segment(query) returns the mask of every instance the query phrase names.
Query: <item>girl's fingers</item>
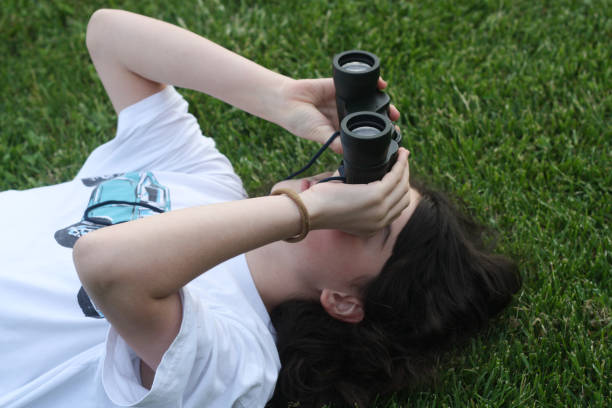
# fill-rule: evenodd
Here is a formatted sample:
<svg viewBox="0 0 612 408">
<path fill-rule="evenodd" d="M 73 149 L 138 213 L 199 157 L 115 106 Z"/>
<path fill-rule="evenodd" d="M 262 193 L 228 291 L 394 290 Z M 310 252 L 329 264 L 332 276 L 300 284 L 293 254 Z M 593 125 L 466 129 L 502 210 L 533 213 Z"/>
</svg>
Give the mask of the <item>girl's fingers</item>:
<svg viewBox="0 0 612 408">
<path fill-rule="evenodd" d="M 389 213 L 390 217 L 387 223 L 389 224 L 391 223 L 400 216 L 404 209 L 408 207 L 411 203 L 410 190 L 408 190 L 401 198 L 393 209 Z"/>
<path fill-rule="evenodd" d="M 410 194 L 409 167 L 408 156 L 409 152 L 405 149 L 401 148 L 397 159 L 399 163 L 396 163 L 391 171 L 400 171 L 395 175 L 398 177 L 391 177 L 389 178 L 391 190 L 384 194 L 384 208 L 386 208 L 384 222 L 385 225 L 398 217 L 401 212 L 410 202 Z"/>
<path fill-rule="evenodd" d="M 380 89 L 381 90 L 386 88 L 388 84 L 382 77 L 379 77 L 378 80 L 378 84 L 377 82 L 378 89 Z"/>
<path fill-rule="evenodd" d="M 385 193 L 389 193 L 397 184 L 402 177 L 406 166 L 409 165 L 407 161 L 409 153 L 405 148 L 401 147 L 399 148 L 397 160 L 390 172 L 385 175 L 381 181 L 385 187 Z"/>
<path fill-rule="evenodd" d="M 400 113 L 396 106 L 392 104 L 390 104 L 389 107 L 389 117 L 392 121 L 396 121 L 399 119 L 400 115 Z"/>
<path fill-rule="evenodd" d="M 401 178 L 390 193 L 387 195 L 389 204 L 390 202 L 390 209 L 397 204 L 410 188 L 409 177 L 409 163 L 406 164 L 401 175 Z"/>
<path fill-rule="evenodd" d="M 405 175 L 400 182 L 387 198 L 387 203 L 385 207 L 388 208 L 384 221 L 385 225 L 391 222 L 399 216 L 406 206 L 408 206 L 410 202 L 410 192 L 409 179 L 406 171 Z"/>
</svg>

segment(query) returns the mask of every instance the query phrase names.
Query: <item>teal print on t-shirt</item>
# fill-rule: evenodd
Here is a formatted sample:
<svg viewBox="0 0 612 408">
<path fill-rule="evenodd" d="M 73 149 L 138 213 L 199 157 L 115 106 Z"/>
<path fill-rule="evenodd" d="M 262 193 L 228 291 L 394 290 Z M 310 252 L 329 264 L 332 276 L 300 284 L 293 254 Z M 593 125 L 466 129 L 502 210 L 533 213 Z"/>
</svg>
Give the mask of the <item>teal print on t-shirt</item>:
<svg viewBox="0 0 612 408">
<path fill-rule="evenodd" d="M 72 248 L 77 240 L 82 236 L 94 230 L 110 225 L 126 222 L 158 213 L 169 211 L 171 207 L 169 189 L 158 182 L 153 173 L 149 172 L 144 173 L 131 172 L 123 174 L 116 174 L 111 176 L 81 179 L 85 186 L 96 186 L 92 192 L 82 219 L 74 224 L 57 231 L 54 236 L 57 243 L 65 247 Z M 97 310 L 82 287 L 78 294 L 78 302 L 86 316 L 103 318 L 102 313 Z"/>
<path fill-rule="evenodd" d="M 168 188 L 160 184 L 151 172 L 141 173 L 132 172 L 123 174 L 116 174 L 111 176 L 81 179 L 85 186 L 96 186 L 92 192 L 83 218 L 74 224 L 57 231 L 54 236 L 59 245 L 72 249 L 76 240 L 87 233 L 105 226 L 125 222 L 161 212 L 169 211 L 171 206 Z"/>
<path fill-rule="evenodd" d="M 111 225 L 145 217 L 156 213 L 168 211 L 170 207 L 169 193 L 167 188 L 159 184 L 157 180 L 151 172 L 145 173 L 127 173 L 121 176 L 105 181 L 97 186 L 92 193 L 84 218 L 88 221 L 105 225 Z"/>
</svg>

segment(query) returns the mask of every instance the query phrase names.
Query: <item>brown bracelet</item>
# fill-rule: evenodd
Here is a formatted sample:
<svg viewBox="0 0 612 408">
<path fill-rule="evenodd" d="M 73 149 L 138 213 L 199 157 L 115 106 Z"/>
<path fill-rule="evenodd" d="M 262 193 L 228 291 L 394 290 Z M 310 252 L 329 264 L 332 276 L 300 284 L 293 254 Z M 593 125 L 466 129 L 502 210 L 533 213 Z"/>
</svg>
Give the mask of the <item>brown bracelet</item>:
<svg viewBox="0 0 612 408">
<path fill-rule="evenodd" d="M 285 239 L 286 242 L 294 243 L 303 240 L 307 235 L 310 229 L 310 220 L 308 212 L 305 206 L 298 193 L 290 189 L 281 188 L 276 190 L 272 191 L 271 195 L 279 195 L 284 194 L 288 196 L 297 206 L 299 210 L 301 217 L 301 224 L 302 228 L 300 233 L 290 238 Z"/>
</svg>

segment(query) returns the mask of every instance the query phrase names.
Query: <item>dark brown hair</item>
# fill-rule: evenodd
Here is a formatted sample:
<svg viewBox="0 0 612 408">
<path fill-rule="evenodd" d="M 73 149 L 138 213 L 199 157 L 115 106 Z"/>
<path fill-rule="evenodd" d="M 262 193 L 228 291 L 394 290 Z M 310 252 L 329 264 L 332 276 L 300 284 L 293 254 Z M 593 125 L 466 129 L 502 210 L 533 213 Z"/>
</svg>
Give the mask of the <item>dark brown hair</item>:
<svg viewBox="0 0 612 408">
<path fill-rule="evenodd" d="M 272 320 L 278 335 L 277 345 L 282 365 L 274 395 L 268 406 L 285 408 L 289 406 L 320 407 L 328 403 L 334 406 L 367 407 L 377 395 L 385 396 L 413 385 L 432 369 L 434 359 L 457 343 L 463 342 L 486 325 L 487 321 L 505 307 L 520 287 L 521 283 L 516 264 L 508 258 L 495 254 L 485 229 L 456 208 L 443 194 L 421 186 L 417 188 L 423 197 L 397 239 L 393 252 L 378 276 L 364 288 L 365 318 L 358 324 L 341 322 L 329 316 L 318 302 L 294 301 L 283 303 L 272 312 Z"/>
</svg>

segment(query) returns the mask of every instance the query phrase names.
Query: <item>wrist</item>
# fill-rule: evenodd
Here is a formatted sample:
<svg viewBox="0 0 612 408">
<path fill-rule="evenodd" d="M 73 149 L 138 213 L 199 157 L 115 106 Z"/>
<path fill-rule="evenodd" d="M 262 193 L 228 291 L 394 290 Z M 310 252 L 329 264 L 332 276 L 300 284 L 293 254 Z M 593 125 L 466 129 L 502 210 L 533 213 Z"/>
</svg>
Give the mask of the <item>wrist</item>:
<svg viewBox="0 0 612 408">
<path fill-rule="evenodd" d="M 325 222 L 324 217 L 323 203 L 321 202 L 320 198 L 309 189 L 299 194 L 308 212 L 310 220 L 310 230 L 321 229 L 325 229 L 328 227 Z"/>
<path fill-rule="evenodd" d="M 271 195 L 285 195 L 291 199 L 297 207 L 299 211 L 301 219 L 301 227 L 300 232 L 292 237 L 284 239 L 285 241 L 293 243 L 298 242 L 305 238 L 310 230 L 310 217 L 307 209 L 303 201 L 298 193 L 291 189 L 287 188 L 280 188 L 272 191 Z"/>
<path fill-rule="evenodd" d="M 277 88 L 274 104 L 274 119 L 270 120 L 293 134 L 295 130 L 292 107 L 294 102 L 295 94 L 294 84 L 298 81 L 290 77 L 283 76 L 282 80 Z"/>
</svg>

